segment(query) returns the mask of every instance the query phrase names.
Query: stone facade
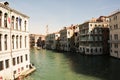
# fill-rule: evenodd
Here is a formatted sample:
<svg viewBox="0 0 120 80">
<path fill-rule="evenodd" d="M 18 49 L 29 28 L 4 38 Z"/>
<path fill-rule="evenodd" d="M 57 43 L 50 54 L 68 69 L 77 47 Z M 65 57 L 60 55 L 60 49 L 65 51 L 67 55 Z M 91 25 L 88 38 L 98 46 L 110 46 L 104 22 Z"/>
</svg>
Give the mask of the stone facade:
<svg viewBox="0 0 120 80">
<path fill-rule="evenodd" d="M 70 27 L 64 27 L 64 29 L 60 30 L 60 50 L 63 51 L 70 51 L 70 40 L 74 33 L 74 29 L 72 28 L 75 26 L 71 25 Z"/>
<path fill-rule="evenodd" d="M 46 41 L 46 48 L 48 49 L 52 49 L 53 50 L 57 49 L 57 45 L 58 43 L 57 42 L 60 36 L 59 32 L 54 33 L 48 34 L 47 33 L 46 39 L 45 43 Z"/>
<path fill-rule="evenodd" d="M 36 34 L 31 34 L 29 35 L 30 39 L 30 47 L 37 47 L 37 42 L 39 38 L 41 41 L 41 46 L 44 46 L 45 44 L 45 36 L 44 35 Z"/>
<path fill-rule="evenodd" d="M 103 36 L 105 31 L 106 32 L 108 29 L 109 31 L 108 24 L 108 20 L 110 19 L 106 18 L 108 17 L 102 16 L 98 18 L 94 18 L 86 22 L 83 22 L 85 23 L 79 25 L 79 52 L 84 54 L 93 55 L 99 55 L 105 53 L 104 51 L 103 53 L 103 47 L 104 47 L 103 43 L 104 41 Z M 107 33 L 108 35 L 106 37 L 107 41 L 109 38 L 109 33 Z M 107 28 L 107 30 L 103 30 L 106 28 Z M 109 47 L 108 45 L 107 47 Z M 107 42 L 106 43 L 107 45 Z"/>
<path fill-rule="evenodd" d="M 120 11 L 116 11 L 116 12 L 110 15 L 109 17 L 110 21 L 109 19 L 110 34 L 110 41 L 109 39 L 110 45 L 110 55 L 117 58 L 120 58 Z"/>
<path fill-rule="evenodd" d="M 29 70 L 30 61 L 29 54 L 29 38 L 28 25 L 28 21 L 29 17 L 9 7 L 8 2 L 4 2 L 6 3 L 0 3 L 0 78 L 1 76 L 3 80 L 13 80 L 13 79 L 18 77 L 22 72 Z"/>
</svg>

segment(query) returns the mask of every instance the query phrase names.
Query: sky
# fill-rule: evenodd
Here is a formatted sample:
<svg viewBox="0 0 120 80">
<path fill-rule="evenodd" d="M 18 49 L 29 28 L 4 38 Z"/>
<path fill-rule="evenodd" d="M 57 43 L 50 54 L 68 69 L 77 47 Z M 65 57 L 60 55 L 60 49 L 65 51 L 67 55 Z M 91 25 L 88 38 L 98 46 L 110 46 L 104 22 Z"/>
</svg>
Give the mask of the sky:
<svg viewBox="0 0 120 80">
<path fill-rule="evenodd" d="M 113 12 L 119 9 L 120 9 L 120 0 L 0 0 L 1 1 L 5 1 L 9 2 L 9 6 L 14 9 L 29 16 L 30 17 L 29 22 L 29 31 L 30 33 L 39 34 L 46 34 L 46 27 L 48 24 L 48 32 L 50 33 L 57 32 L 64 27 L 70 26 L 71 24 L 76 25 L 76 24 L 80 24 L 94 17 L 95 18 L 99 17 L 100 16 L 107 16 L 111 14 Z"/>
</svg>

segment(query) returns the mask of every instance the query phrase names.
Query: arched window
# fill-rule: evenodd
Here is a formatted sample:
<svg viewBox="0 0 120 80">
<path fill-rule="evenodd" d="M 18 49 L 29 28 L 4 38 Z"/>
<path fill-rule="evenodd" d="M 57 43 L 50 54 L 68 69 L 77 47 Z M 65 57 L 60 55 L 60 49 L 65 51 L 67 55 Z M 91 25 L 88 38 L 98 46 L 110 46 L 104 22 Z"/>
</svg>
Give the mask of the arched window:
<svg viewBox="0 0 120 80">
<path fill-rule="evenodd" d="M 4 45 L 6 51 L 7 49 L 7 35 L 5 35 L 4 38 Z"/>
<path fill-rule="evenodd" d="M 14 49 L 14 40 L 15 36 L 13 34 L 12 36 L 12 49 Z"/>
<path fill-rule="evenodd" d="M 27 36 L 25 36 L 25 49 L 27 45 Z"/>
<path fill-rule="evenodd" d="M 22 48 L 22 36 L 20 36 L 20 48 Z"/>
<path fill-rule="evenodd" d="M 18 36 L 16 36 L 16 50 L 18 47 Z"/>
<path fill-rule="evenodd" d="M 21 31 L 22 29 L 22 20 L 23 19 L 19 18 L 19 25 Z"/>
<path fill-rule="evenodd" d="M 18 16 L 16 19 L 16 30 L 18 30 Z"/>
<path fill-rule="evenodd" d="M 27 29 L 26 30 L 27 25 L 27 21 L 24 22 L 25 32 Z"/>
<path fill-rule="evenodd" d="M 2 11 L 0 11 L 0 28 L 2 25 Z"/>
<path fill-rule="evenodd" d="M 1 45 L 2 41 L 2 34 L 0 34 L 0 52 L 2 49 L 2 43 Z"/>
<path fill-rule="evenodd" d="M 15 17 L 13 16 L 12 15 L 11 27 L 13 30 L 14 28 L 14 21 Z"/>
<path fill-rule="evenodd" d="M 4 16 L 4 27 L 7 28 L 7 13 L 5 13 Z"/>
</svg>

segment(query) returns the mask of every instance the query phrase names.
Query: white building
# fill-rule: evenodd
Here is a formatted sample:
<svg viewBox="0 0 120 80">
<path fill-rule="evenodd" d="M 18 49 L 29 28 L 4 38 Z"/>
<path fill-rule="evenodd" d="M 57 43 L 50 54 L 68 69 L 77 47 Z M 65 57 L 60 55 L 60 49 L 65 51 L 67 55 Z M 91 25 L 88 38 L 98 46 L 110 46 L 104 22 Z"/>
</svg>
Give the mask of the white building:
<svg viewBox="0 0 120 80">
<path fill-rule="evenodd" d="M 56 49 L 57 41 L 60 36 L 59 32 L 55 32 L 55 33 L 48 34 L 46 37 L 46 48 L 49 49 L 55 50 Z"/>
<path fill-rule="evenodd" d="M 110 44 L 110 55 L 117 58 L 120 58 L 120 11 L 117 11 L 115 12 L 109 16 L 109 20 L 110 32 L 110 42 L 109 40 Z"/>
<path fill-rule="evenodd" d="M 63 51 L 70 51 L 70 40 L 74 33 L 74 29 L 72 28 L 75 26 L 71 25 L 70 27 L 64 27 L 64 29 L 60 30 L 60 50 Z"/>
<path fill-rule="evenodd" d="M 9 3 L 7 2 L 3 2 L 5 3 L 0 3 L 0 79 L 5 80 L 12 80 L 16 78 L 22 73 L 28 70 L 29 70 L 30 61 L 29 54 L 29 38 L 28 25 L 28 21 L 29 17 L 9 7 Z"/>
</svg>

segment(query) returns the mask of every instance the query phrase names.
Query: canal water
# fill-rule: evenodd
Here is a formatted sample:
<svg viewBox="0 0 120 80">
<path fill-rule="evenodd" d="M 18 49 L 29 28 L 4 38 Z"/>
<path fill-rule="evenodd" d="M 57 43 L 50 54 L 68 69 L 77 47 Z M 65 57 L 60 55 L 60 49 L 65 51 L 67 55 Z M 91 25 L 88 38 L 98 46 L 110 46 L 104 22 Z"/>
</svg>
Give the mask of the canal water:
<svg viewBox="0 0 120 80">
<path fill-rule="evenodd" d="M 80 55 L 72 53 L 64 53 L 56 52 L 48 50 L 43 50 L 31 49 L 30 52 L 31 63 L 33 63 L 35 65 L 36 69 L 36 71 L 27 77 L 26 78 L 25 80 L 120 80 L 120 60 L 111 57 L 105 56 L 88 56 Z"/>
</svg>

